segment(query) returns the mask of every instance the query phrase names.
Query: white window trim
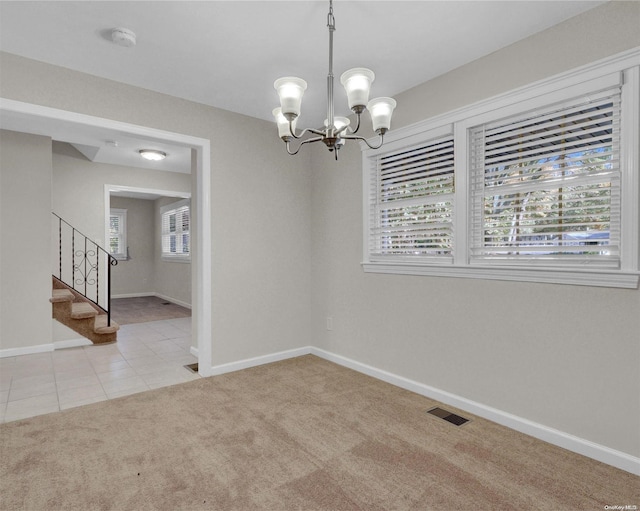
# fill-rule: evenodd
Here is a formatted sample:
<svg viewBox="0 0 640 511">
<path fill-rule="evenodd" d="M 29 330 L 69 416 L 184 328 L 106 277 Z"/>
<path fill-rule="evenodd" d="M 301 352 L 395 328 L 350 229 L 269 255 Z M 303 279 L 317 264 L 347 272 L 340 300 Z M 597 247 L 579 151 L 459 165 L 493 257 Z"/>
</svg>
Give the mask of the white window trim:
<svg viewBox="0 0 640 511">
<path fill-rule="evenodd" d="M 125 251 L 120 253 L 109 254 L 117 260 L 122 261 L 127 260 L 127 253 L 128 249 L 127 240 L 127 209 L 110 208 L 110 216 L 118 216 L 121 218 L 122 244 L 121 248 Z M 109 234 L 110 230 L 110 217 L 107 231 Z M 107 246 L 110 247 L 109 237 Z"/>
<path fill-rule="evenodd" d="M 363 268 L 365 272 L 471 278 L 626 288 L 637 288 L 640 278 L 639 266 L 640 220 L 639 216 L 640 180 L 640 47 L 574 70 L 389 133 L 385 145 L 379 150 L 370 150 L 363 145 Z M 469 210 L 468 129 L 481 123 L 483 119 L 495 119 L 497 109 L 504 115 L 511 110 L 513 114 L 560 101 L 564 98 L 589 93 L 600 83 L 607 83 L 613 73 L 622 73 L 624 86 L 622 93 L 623 108 L 621 149 L 622 209 L 621 213 L 622 223 L 621 268 L 616 270 L 596 269 L 522 267 L 470 264 L 468 246 Z M 371 163 L 381 154 L 406 147 L 429 138 L 435 133 L 452 130 L 455 138 L 456 182 L 454 217 L 456 235 L 453 264 L 392 262 L 388 261 L 372 261 L 369 257 L 369 190 Z"/>
<path fill-rule="evenodd" d="M 171 203 L 161 207 L 160 210 L 160 234 L 161 244 L 160 246 L 161 260 L 166 262 L 189 263 L 191 262 L 191 242 L 190 245 L 190 249 L 188 254 L 169 254 L 164 252 L 162 246 L 162 238 L 163 234 L 162 227 L 162 221 L 165 214 L 169 212 L 185 206 L 189 206 L 190 219 L 189 232 L 190 242 L 192 229 L 191 226 L 191 205 L 189 197 L 175 202 Z"/>
</svg>

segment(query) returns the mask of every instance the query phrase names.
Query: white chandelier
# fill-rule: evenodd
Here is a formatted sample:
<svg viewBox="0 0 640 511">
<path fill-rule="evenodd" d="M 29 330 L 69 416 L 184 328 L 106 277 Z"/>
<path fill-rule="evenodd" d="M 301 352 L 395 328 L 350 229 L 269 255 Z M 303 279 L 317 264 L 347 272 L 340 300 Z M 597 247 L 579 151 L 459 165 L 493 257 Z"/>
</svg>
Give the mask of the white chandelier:
<svg viewBox="0 0 640 511">
<path fill-rule="evenodd" d="M 340 80 L 347 93 L 349 107 L 357 117 L 355 129 L 350 129 L 350 120 L 345 117 L 334 117 L 333 33 L 335 29 L 332 0 L 330 0 L 329 12 L 327 18 L 327 25 L 329 32 L 329 71 L 327 77 L 327 118 L 324 122 L 324 127 L 320 129 L 308 128 L 296 134 L 296 122 L 300 113 L 302 97 L 307 87 L 307 83 L 303 79 L 295 77 L 284 77 L 275 81 L 274 86 L 280 98 L 280 107 L 272 110 L 277 123 L 279 136 L 285 142 L 287 151 L 291 155 L 296 155 L 304 144 L 321 141 L 334 153 L 337 161 L 339 148 L 348 140 L 363 140 L 372 150 L 381 147 L 384 141 L 384 135 L 390 128 L 391 117 L 396 104 L 395 99 L 384 97 L 369 100 L 370 87 L 375 77 L 373 71 L 365 68 L 354 68 L 342 73 Z M 360 126 L 360 116 L 366 108 L 370 113 L 374 132 L 380 136 L 380 143 L 374 147 L 363 137 L 355 135 Z M 295 151 L 291 150 L 290 143 L 292 139 L 302 139 L 307 132 L 318 136 L 303 139 Z"/>
</svg>

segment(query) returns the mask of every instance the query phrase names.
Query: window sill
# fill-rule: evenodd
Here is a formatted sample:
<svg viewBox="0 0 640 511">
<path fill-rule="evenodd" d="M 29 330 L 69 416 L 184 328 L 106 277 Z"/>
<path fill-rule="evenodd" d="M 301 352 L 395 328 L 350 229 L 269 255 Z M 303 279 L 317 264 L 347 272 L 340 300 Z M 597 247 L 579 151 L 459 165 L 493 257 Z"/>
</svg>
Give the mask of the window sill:
<svg viewBox="0 0 640 511">
<path fill-rule="evenodd" d="M 167 262 L 178 263 L 186 263 L 190 264 L 191 263 L 191 259 L 190 257 L 170 256 L 161 256 L 161 261 Z"/>
<path fill-rule="evenodd" d="M 430 266 L 406 263 L 362 262 L 362 266 L 365 273 L 377 273 L 467 278 L 561 284 L 619 288 L 637 289 L 640 277 L 640 272 L 613 270 L 575 270 L 540 268 L 522 268 L 486 266 L 472 266 L 434 265 Z"/>
</svg>

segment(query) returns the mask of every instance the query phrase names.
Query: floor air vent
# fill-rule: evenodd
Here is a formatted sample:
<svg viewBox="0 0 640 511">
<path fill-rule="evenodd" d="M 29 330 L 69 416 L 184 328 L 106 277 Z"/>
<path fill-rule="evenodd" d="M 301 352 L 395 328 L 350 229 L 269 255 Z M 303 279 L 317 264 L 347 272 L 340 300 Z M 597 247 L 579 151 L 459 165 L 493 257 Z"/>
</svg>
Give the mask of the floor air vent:
<svg viewBox="0 0 640 511">
<path fill-rule="evenodd" d="M 198 363 L 192 363 L 194 364 L 190 364 L 183 366 L 192 372 L 194 373 L 198 373 Z"/>
<path fill-rule="evenodd" d="M 468 419 L 464 418 L 451 412 L 438 407 L 436 407 L 427 411 L 427 413 L 433 415 L 449 422 L 457 426 L 460 426 L 470 421 Z"/>
</svg>

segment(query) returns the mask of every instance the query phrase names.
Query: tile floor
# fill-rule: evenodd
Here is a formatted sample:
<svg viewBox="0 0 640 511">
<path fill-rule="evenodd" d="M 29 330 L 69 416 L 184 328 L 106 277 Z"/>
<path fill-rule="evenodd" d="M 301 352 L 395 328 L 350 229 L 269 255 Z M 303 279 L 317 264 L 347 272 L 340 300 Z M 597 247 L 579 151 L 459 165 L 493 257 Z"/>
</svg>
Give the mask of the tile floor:
<svg viewBox="0 0 640 511">
<path fill-rule="evenodd" d="M 0 422 L 7 422 L 66 409 L 196 379 L 200 377 L 183 366 L 197 362 L 197 358 L 190 354 L 191 336 L 191 318 L 180 318 L 120 326 L 117 343 L 102 346 L 95 345 L 64 349 L 43 353 L 4 358 L 0 359 Z"/>
</svg>

